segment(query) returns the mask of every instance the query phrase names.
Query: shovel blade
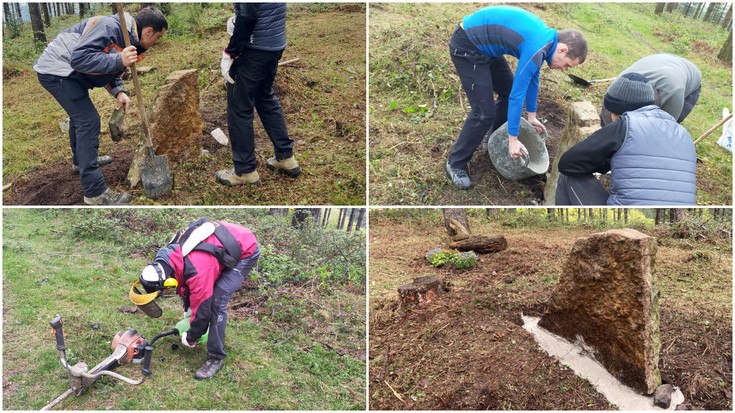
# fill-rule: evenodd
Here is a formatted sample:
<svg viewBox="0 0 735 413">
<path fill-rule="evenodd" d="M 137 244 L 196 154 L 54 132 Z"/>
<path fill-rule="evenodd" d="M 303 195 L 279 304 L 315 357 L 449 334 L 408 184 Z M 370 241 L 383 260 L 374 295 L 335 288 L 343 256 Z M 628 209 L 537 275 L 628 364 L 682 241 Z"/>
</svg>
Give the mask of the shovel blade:
<svg viewBox="0 0 735 413">
<path fill-rule="evenodd" d="M 172 187 L 172 181 L 169 168 L 168 159 L 165 155 L 147 157 L 142 164 L 140 170 L 140 175 L 144 190 L 147 197 L 154 199 L 161 197 L 171 191 Z"/>
</svg>

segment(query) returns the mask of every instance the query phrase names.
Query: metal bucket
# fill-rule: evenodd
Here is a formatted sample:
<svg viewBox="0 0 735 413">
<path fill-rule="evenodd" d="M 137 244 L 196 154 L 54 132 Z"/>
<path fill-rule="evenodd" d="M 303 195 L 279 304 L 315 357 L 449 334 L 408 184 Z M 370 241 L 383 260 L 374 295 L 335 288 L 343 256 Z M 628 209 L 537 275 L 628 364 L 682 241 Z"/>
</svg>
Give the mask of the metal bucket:
<svg viewBox="0 0 735 413">
<path fill-rule="evenodd" d="M 532 125 L 522 117 L 518 138 L 528 151 L 528 155 L 517 159 L 510 158 L 508 147 L 508 141 L 507 122 L 494 132 L 488 132 L 487 139 L 487 151 L 496 170 L 505 178 L 511 180 L 521 180 L 547 172 L 550 164 L 548 151 L 545 144 L 546 136 L 542 137 L 538 135 Z"/>
<path fill-rule="evenodd" d="M 141 283 L 137 279 L 130 290 L 129 296 L 131 301 L 147 315 L 153 318 L 159 318 L 162 314 L 162 309 L 155 303 L 155 299 L 159 296 L 159 292 L 146 293 L 144 289 L 141 293 L 136 287 Z"/>
</svg>

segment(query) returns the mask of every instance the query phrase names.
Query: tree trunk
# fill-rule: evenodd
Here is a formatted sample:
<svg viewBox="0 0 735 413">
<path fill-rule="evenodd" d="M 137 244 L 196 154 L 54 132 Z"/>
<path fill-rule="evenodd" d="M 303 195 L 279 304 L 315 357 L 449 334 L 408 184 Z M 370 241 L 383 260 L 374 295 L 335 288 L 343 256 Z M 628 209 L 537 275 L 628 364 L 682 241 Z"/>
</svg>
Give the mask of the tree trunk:
<svg viewBox="0 0 735 413">
<path fill-rule="evenodd" d="M 16 13 L 16 15 L 18 22 L 22 23 L 22 14 L 20 6 L 20 3 L 13 3 Z"/>
<path fill-rule="evenodd" d="M 44 23 L 46 27 L 50 27 L 51 22 L 50 21 L 50 14 L 49 10 L 48 3 L 41 3 L 41 11 L 42 9 Z"/>
<path fill-rule="evenodd" d="M 356 229 L 360 228 L 364 228 L 364 216 L 366 211 L 365 208 L 359 208 L 358 213 L 356 227 Z"/>
<path fill-rule="evenodd" d="M 700 15 L 703 8 L 704 2 L 699 2 L 701 3 L 696 3 L 698 4 L 696 9 L 692 17 L 692 18 L 697 19 L 698 19 Z"/>
<path fill-rule="evenodd" d="M 678 3 L 668 3 L 666 7 L 666 11 L 670 13 L 677 7 Z"/>
<path fill-rule="evenodd" d="M 465 209 L 457 208 L 443 208 L 444 225 L 450 238 L 454 241 L 465 239 L 470 236 L 471 232 Z"/>
<path fill-rule="evenodd" d="M 12 17 L 10 14 L 10 8 L 9 3 L 3 3 L 4 22 L 6 26 L 11 24 L 11 21 Z"/>
<path fill-rule="evenodd" d="M 732 5 L 730 5 L 724 19 L 723 19 L 721 24 L 724 29 L 728 29 L 732 19 L 733 9 Z"/>
<path fill-rule="evenodd" d="M 706 10 L 703 20 L 706 21 L 711 21 L 714 10 L 717 3 L 713 2 L 709 4 Z"/>
<path fill-rule="evenodd" d="M 356 214 L 355 212 L 356 208 L 351 208 L 350 215 L 347 227 L 346 232 L 349 233 L 352 231 L 354 221 L 355 221 Z"/>
<path fill-rule="evenodd" d="M 46 45 L 47 42 L 44 30 L 40 7 L 39 3 L 34 3 L 30 2 L 32 3 L 28 3 L 30 18 L 31 16 L 31 24 L 34 35 L 34 40 L 37 44 L 41 44 Z"/>
<path fill-rule="evenodd" d="M 81 2 L 77 4 L 79 4 L 79 13 L 80 19 L 84 19 L 85 11 L 85 3 Z"/>
<path fill-rule="evenodd" d="M 662 221 L 662 211 L 664 211 L 660 208 L 659 208 L 655 210 L 655 225 L 660 225 Z"/>
<path fill-rule="evenodd" d="M 733 46 L 732 41 L 732 27 L 729 32 L 727 40 L 718 54 L 718 59 L 723 62 L 727 63 L 731 63 L 733 58 L 732 51 Z"/>
<path fill-rule="evenodd" d="M 556 219 L 555 208 L 546 208 L 547 214 L 547 219 L 550 221 L 556 221 Z"/>
<path fill-rule="evenodd" d="M 665 3 L 656 3 L 655 14 L 657 15 L 661 15 L 665 7 Z"/>
<path fill-rule="evenodd" d="M 502 251 L 507 248 L 507 240 L 502 236 L 493 236 L 469 235 L 469 237 L 461 240 L 454 241 L 448 244 L 449 247 L 461 251 L 473 251 L 477 253 L 489 253 Z"/>
<path fill-rule="evenodd" d="M 626 226 L 628 224 L 628 220 L 629 212 L 628 208 L 624 208 L 624 222 Z"/>
</svg>

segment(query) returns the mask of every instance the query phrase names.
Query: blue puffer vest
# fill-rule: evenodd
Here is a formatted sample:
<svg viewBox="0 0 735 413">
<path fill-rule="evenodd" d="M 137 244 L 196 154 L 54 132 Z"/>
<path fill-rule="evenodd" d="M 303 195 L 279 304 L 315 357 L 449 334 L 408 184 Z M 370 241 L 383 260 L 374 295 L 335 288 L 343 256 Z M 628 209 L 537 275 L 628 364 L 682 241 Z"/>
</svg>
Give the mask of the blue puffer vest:
<svg viewBox="0 0 735 413">
<path fill-rule="evenodd" d="M 262 3 L 258 5 L 258 19 L 251 36 L 244 48 L 268 51 L 281 51 L 285 49 L 287 45 L 286 34 L 286 3 Z"/>
<path fill-rule="evenodd" d="M 694 205 L 696 201 L 696 152 L 690 135 L 672 116 L 655 106 L 651 105 L 623 114 L 622 119 L 626 124 L 626 137 L 622 146 L 613 156 L 611 162 L 611 179 L 610 196 L 607 201 L 608 205 Z"/>
</svg>

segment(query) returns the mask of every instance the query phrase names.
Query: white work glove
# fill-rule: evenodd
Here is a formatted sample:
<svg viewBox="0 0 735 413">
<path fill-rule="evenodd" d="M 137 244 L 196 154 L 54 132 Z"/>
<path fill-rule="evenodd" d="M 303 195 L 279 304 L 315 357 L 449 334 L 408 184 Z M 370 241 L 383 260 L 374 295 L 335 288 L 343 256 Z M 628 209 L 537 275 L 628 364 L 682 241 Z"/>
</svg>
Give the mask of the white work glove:
<svg viewBox="0 0 735 413">
<path fill-rule="evenodd" d="M 183 317 L 184 319 L 192 317 L 191 316 L 191 312 L 192 314 L 191 308 L 189 308 L 183 313 Z"/>
<path fill-rule="evenodd" d="M 188 343 L 187 338 L 187 332 L 183 332 L 181 336 L 181 343 L 190 348 L 194 348 L 196 347 L 196 343 L 195 343 L 192 345 Z"/>
<path fill-rule="evenodd" d="M 228 83 L 233 84 L 235 83 L 231 77 L 229 73 L 234 61 L 231 57 L 227 52 L 223 51 L 222 55 L 221 66 L 221 72 L 224 78 Z"/>
</svg>

